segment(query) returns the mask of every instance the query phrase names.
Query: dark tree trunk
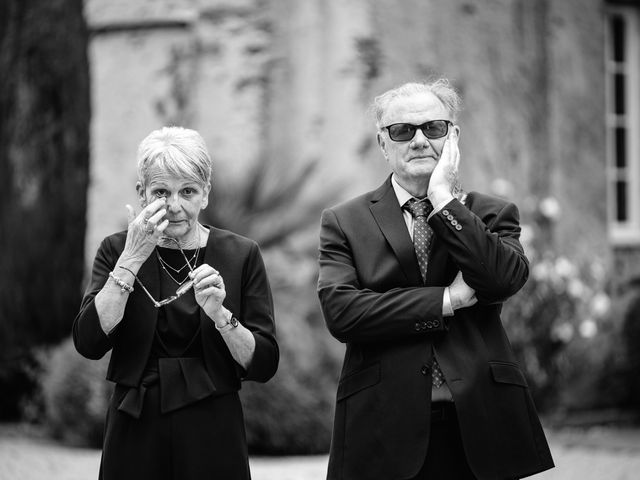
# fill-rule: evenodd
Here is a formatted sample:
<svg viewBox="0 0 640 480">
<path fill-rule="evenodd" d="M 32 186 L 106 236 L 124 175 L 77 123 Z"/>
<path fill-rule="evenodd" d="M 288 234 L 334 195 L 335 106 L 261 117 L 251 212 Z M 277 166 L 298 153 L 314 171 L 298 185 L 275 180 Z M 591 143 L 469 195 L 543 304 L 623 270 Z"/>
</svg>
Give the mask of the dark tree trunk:
<svg viewBox="0 0 640 480">
<path fill-rule="evenodd" d="M 32 347 L 54 343 L 69 334 L 72 320 L 79 304 L 84 266 L 84 246 L 87 184 L 88 180 L 90 102 L 88 61 L 87 57 L 88 31 L 83 15 L 83 0 L 1 0 L 0 5 L 0 338 L 0 391 L 16 393 L 15 376 Z M 0 398 L 0 415 L 7 417 L 13 400 Z"/>
</svg>

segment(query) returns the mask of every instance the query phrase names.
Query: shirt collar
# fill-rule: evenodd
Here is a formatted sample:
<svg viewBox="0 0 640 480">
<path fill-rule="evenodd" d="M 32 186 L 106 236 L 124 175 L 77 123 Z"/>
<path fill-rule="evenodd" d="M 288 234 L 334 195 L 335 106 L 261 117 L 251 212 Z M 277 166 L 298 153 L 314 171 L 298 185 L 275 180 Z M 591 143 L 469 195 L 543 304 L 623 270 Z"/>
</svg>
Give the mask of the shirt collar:
<svg viewBox="0 0 640 480">
<path fill-rule="evenodd" d="M 393 174 L 391 178 L 391 183 L 400 206 L 400 208 L 404 206 L 406 202 L 412 198 L 414 198 L 418 201 L 423 201 L 427 198 L 422 199 L 418 199 L 412 195 L 407 191 L 396 181 L 395 174 Z"/>
</svg>

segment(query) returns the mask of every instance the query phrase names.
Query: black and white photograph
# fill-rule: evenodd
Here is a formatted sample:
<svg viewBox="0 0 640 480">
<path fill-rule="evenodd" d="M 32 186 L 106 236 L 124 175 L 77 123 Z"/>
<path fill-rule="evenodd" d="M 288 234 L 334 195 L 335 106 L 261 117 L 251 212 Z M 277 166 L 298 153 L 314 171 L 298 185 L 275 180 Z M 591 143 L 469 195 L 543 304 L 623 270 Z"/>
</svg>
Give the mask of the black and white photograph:
<svg viewBox="0 0 640 480">
<path fill-rule="evenodd" d="M 640 0 L 1 0 L 0 5 L 0 177 L 4 186 L 0 211 L 0 480 L 634 480 L 640 466 Z"/>
</svg>

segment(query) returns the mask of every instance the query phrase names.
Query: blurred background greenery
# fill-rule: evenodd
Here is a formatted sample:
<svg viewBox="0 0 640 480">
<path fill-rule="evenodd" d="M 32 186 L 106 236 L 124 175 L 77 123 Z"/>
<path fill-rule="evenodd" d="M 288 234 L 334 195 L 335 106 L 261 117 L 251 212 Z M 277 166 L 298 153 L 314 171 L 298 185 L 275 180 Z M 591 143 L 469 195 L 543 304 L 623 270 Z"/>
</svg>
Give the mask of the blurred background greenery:
<svg viewBox="0 0 640 480">
<path fill-rule="evenodd" d="M 125 202 L 135 204 L 135 147 L 148 132 L 164 124 L 181 124 L 201 131 L 214 159 L 214 186 L 205 222 L 251 237 L 261 245 L 273 289 L 282 359 L 277 376 L 266 385 L 245 384 L 242 391 L 250 449 L 257 454 L 298 454 L 328 451 L 335 391 L 343 347 L 326 332 L 315 293 L 318 222 L 322 208 L 378 186 L 388 171 L 375 143 L 374 121 L 366 113 L 373 96 L 397 84 L 434 75 L 447 75 L 461 91 L 466 107 L 460 118 L 463 182 L 468 190 L 482 190 L 511 199 L 521 207 L 524 245 L 532 263 L 529 283 L 503 307 L 505 326 L 528 377 L 538 407 L 552 423 L 636 421 L 640 412 L 640 202 L 633 190 L 640 181 L 640 155 L 625 128 L 633 128 L 638 72 L 625 68 L 625 46 L 640 45 L 638 8 L 629 2 L 522 0 L 407 0 L 399 3 L 388 0 L 111 0 L 6 0 L 0 4 L 0 175 L 3 180 L 0 220 L 0 421 L 31 421 L 69 444 L 100 446 L 104 411 L 111 387 L 103 380 L 108 357 L 94 363 L 78 356 L 68 336 L 84 288 L 87 271 L 101 237 L 126 226 Z"/>
</svg>

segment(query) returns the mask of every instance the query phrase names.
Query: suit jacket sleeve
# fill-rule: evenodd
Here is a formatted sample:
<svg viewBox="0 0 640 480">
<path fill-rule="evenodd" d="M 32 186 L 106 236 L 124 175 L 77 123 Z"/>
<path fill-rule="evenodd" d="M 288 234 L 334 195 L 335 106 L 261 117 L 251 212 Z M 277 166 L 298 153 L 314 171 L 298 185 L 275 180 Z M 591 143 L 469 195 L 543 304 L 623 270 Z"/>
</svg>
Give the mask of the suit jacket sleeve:
<svg viewBox="0 0 640 480">
<path fill-rule="evenodd" d="M 105 284 L 109 274 L 113 269 L 117 260 L 116 256 L 109 247 L 107 238 L 101 244 L 96 255 L 93 265 L 90 282 L 83 297 L 80 310 L 73 323 L 72 332 L 74 344 L 78 352 L 86 358 L 98 360 L 103 357 L 112 347 L 112 343 L 109 337 L 102 329 L 95 305 L 95 297 Z"/>
<path fill-rule="evenodd" d="M 354 248 L 359 248 L 359 252 L 373 262 L 376 252 L 370 251 L 360 242 L 354 247 L 355 239 L 367 234 L 357 222 L 356 218 L 345 220 L 343 228 L 337 214 L 329 208 L 322 213 L 320 238 L 318 294 L 326 323 L 331 334 L 341 342 L 373 342 L 405 339 L 444 330 L 445 324 L 442 314 L 443 287 L 420 287 L 408 285 L 406 279 L 389 284 L 389 288 L 374 289 L 365 284 L 366 280 L 358 270 Z M 390 263 L 399 269 L 395 256 Z M 385 240 L 381 239 L 382 244 L 386 246 Z M 388 256 L 393 254 L 384 252 Z"/>
<path fill-rule="evenodd" d="M 455 198 L 428 220 L 439 241 L 443 242 L 449 254 L 460 270 L 466 283 L 475 290 L 479 303 L 489 304 L 502 302 L 517 292 L 527 280 L 529 271 L 528 262 L 519 240 L 520 232 L 519 215 L 517 207 L 512 203 L 504 202 L 496 198 L 483 195 L 480 199 L 471 197 L 469 208 Z"/>
</svg>

